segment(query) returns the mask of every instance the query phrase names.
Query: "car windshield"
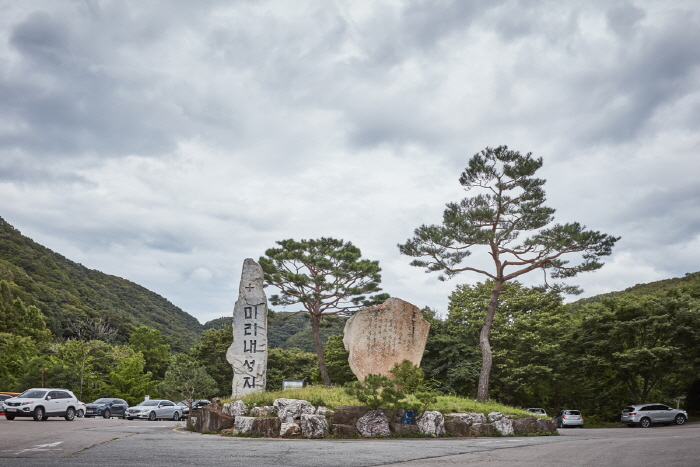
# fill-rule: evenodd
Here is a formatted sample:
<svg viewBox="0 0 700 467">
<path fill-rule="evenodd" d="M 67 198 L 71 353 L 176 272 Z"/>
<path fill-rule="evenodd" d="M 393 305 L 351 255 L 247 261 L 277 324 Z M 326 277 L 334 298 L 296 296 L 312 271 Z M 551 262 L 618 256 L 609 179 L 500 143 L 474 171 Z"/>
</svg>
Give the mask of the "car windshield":
<svg viewBox="0 0 700 467">
<path fill-rule="evenodd" d="M 27 390 L 18 397 L 22 398 L 39 399 L 44 397 L 46 393 L 46 391 L 42 390 Z"/>
<path fill-rule="evenodd" d="M 97 404 L 107 404 L 111 402 L 112 400 L 113 399 L 101 398 L 96 400 L 92 403 Z"/>
<path fill-rule="evenodd" d="M 148 401 L 144 401 L 138 404 L 140 406 L 157 406 L 159 402 L 160 401 L 154 400 L 150 400 Z"/>
</svg>

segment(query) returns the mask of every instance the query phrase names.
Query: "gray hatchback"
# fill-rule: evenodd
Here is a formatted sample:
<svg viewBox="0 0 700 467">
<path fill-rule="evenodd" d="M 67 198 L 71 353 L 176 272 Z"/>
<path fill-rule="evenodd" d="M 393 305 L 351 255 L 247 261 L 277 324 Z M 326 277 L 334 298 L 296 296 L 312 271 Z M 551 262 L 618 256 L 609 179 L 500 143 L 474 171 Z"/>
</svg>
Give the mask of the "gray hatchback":
<svg viewBox="0 0 700 467">
<path fill-rule="evenodd" d="M 674 409 L 662 404 L 640 404 L 626 407 L 621 414 L 621 422 L 626 424 L 631 427 L 638 426 L 645 428 L 649 427 L 653 423 L 662 423 L 666 425 L 673 423 L 679 425 L 683 425 L 687 419 L 687 412 L 679 409 Z"/>
</svg>

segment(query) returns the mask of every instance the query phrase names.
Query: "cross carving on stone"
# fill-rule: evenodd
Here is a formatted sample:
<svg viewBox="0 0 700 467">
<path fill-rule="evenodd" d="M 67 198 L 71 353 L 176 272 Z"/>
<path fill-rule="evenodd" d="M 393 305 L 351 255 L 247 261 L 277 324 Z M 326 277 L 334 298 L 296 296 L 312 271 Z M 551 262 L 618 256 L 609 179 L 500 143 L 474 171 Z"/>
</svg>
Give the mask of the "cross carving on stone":
<svg viewBox="0 0 700 467">
<path fill-rule="evenodd" d="M 247 289 L 249 293 L 254 287 L 249 283 L 249 285 L 244 288 Z"/>
</svg>

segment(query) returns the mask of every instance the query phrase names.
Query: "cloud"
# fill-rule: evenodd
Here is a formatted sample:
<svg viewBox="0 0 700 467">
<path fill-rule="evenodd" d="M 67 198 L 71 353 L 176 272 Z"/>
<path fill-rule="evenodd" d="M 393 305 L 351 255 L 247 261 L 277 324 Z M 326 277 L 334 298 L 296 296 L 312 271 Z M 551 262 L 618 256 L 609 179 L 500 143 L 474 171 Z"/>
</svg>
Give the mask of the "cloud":
<svg viewBox="0 0 700 467">
<path fill-rule="evenodd" d="M 0 188 L 4 219 L 37 241 L 84 265 L 132 280 L 154 290 L 204 321 L 230 313 L 244 257 L 257 258 L 281 239 L 333 236 L 353 242 L 382 266 L 385 292 L 446 311 L 447 297 L 456 284 L 484 279 L 466 274 L 446 283 L 409 265 L 396 248 L 420 225 L 440 222 L 445 203 L 467 196 L 457 181 L 470 156 L 487 146 L 502 145 L 543 158 L 548 204 L 557 209 L 556 222 L 577 222 L 622 238 L 604 269 L 576 280 L 590 293 L 690 272 L 697 257 L 693 251 L 698 235 L 697 182 L 700 110 L 700 8 L 693 2 L 580 2 L 456 1 L 250 2 L 207 1 L 4 2 L 0 25 Z"/>
</svg>

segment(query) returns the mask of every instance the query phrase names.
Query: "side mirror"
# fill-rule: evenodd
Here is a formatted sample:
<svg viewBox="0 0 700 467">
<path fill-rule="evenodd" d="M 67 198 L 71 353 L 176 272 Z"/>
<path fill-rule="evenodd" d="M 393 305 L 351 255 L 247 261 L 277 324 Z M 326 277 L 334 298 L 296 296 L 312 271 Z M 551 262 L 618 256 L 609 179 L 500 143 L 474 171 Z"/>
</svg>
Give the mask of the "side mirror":
<svg viewBox="0 0 700 467">
<path fill-rule="evenodd" d="M 51 396 L 47 396 L 46 399 L 48 401 L 50 401 L 52 399 Z"/>
</svg>

